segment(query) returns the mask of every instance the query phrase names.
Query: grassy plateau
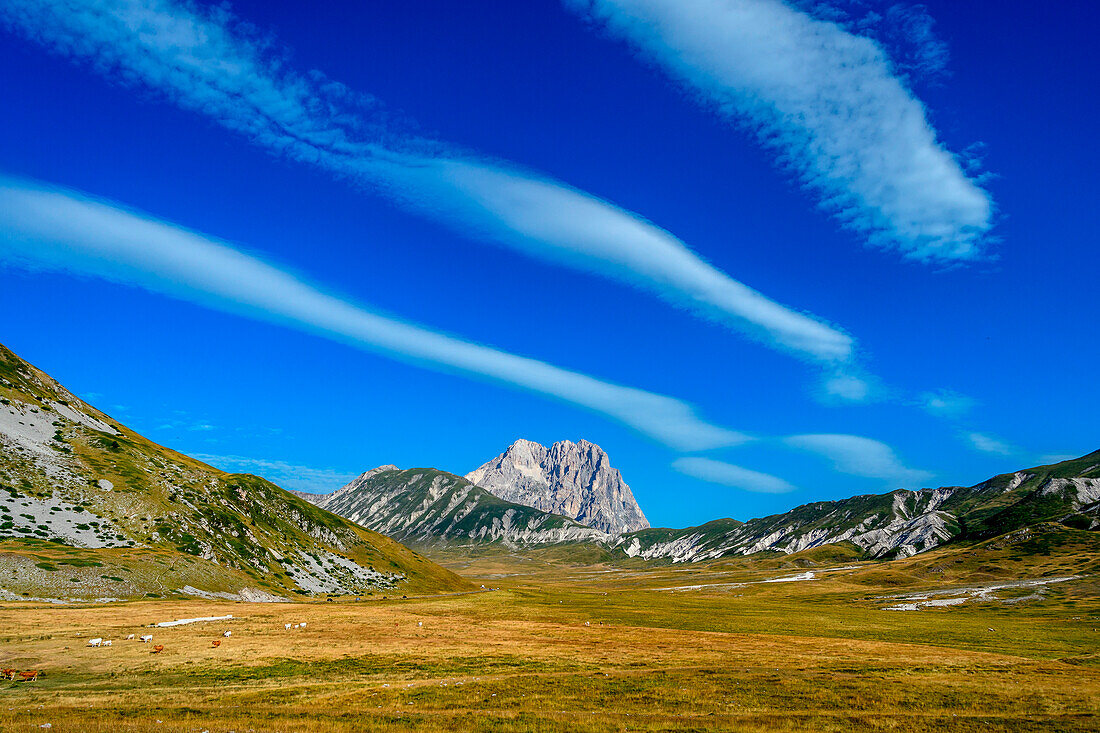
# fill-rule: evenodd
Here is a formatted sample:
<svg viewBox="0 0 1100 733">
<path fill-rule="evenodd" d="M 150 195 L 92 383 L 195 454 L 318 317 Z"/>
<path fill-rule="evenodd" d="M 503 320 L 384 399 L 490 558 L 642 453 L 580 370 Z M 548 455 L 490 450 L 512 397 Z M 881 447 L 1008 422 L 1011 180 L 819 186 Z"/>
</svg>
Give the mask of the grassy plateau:
<svg viewBox="0 0 1100 733">
<path fill-rule="evenodd" d="M 271 604 L 166 599 L 103 604 L 0 603 L 0 667 L 43 671 L 37 682 L 0 681 L 0 729 L 120 733 L 127 731 L 545 731 L 709 730 L 1090 731 L 1100 729 L 1100 547 L 1094 533 L 1043 526 L 1018 536 L 947 548 L 892 562 L 863 562 L 842 546 L 788 556 L 738 559 L 693 566 L 575 565 L 497 555 L 434 558 L 488 591 L 456 594 Z M 884 610 L 902 603 L 963 597 L 965 602 L 906 611 Z M 150 629 L 155 622 L 230 614 L 233 619 Z M 93 636 L 113 640 L 112 647 L 87 647 Z M 152 644 L 125 640 L 128 635 L 153 634 Z"/>
</svg>

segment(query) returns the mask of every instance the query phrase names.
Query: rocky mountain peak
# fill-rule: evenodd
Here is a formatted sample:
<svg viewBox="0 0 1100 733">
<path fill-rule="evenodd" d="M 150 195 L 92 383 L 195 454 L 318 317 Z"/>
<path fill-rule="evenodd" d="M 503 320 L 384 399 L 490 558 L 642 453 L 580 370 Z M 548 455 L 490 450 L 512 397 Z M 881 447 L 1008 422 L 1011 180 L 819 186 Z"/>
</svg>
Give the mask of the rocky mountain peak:
<svg viewBox="0 0 1100 733">
<path fill-rule="evenodd" d="M 504 500 L 572 518 L 583 524 L 613 534 L 648 528 L 649 524 L 618 470 L 611 467 L 607 453 L 597 445 L 585 440 L 574 442 L 567 440 L 556 442 L 548 448 L 534 441 L 522 439 L 516 441 L 503 453 L 465 476 L 468 480 Z"/>
<path fill-rule="evenodd" d="M 385 465 L 382 465 L 366 471 L 357 478 L 364 479 L 370 478 L 378 474 L 390 471 L 399 471 L 400 469 L 396 465 L 389 464 Z"/>
</svg>

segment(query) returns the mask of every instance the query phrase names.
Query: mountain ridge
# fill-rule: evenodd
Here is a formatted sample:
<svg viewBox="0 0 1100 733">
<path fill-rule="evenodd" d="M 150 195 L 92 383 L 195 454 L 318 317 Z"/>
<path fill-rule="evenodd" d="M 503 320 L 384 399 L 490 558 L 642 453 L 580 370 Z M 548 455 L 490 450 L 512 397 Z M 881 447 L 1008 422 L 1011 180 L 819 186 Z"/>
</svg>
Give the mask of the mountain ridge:
<svg viewBox="0 0 1100 733">
<path fill-rule="evenodd" d="M 502 544 L 507 547 L 576 542 L 608 542 L 609 535 L 568 518 L 504 500 L 459 476 L 430 468 L 401 469 L 387 464 L 365 472 L 345 486 L 330 494 L 297 494 L 319 506 L 402 542 L 417 546 L 432 546 L 441 543 L 452 545 L 468 543 Z"/>
<path fill-rule="evenodd" d="M 0 596 L 62 598 L 159 596 L 178 594 L 253 600 L 274 600 L 328 593 L 365 593 L 392 587 L 458 589 L 469 584 L 396 542 L 305 502 L 262 478 L 245 474 L 229 474 L 147 439 L 71 393 L 57 381 L 0 344 Z"/>
<path fill-rule="evenodd" d="M 684 562 L 778 550 L 788 554 L 829 544 L 852 542 L 871 558 L 908 557 L 953 541 L 982 540 L 1046 521 L 1058 521 L 1077 529 L 1100 529 L 1100 449 L 1083 457 L 995 476 L 971 487 L 955 486 L 859 495 L 835 501 L 811 502 L 783 512 L 715 530 L 712 523 L 676 530 L 667 538 L 638 532 L 621 535 L 614 545 L 630 556 Z"/>
</svg>

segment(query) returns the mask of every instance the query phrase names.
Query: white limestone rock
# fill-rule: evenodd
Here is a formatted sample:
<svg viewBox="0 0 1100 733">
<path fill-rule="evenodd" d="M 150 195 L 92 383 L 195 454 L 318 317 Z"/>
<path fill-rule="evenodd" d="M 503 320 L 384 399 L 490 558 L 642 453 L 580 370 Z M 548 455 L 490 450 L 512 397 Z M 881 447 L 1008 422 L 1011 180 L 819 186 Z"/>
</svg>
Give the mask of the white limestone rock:
<svg viewBox="0 0 1100 733">
<path fill-rule="evenodd" d="M 618 470 L 611 467 L 607 453 L 589 441 L 558 441 L 548 448 L 536 442 L 521 439 L 512 444 L 507 451 L 465 476 L 468 480 L 504 500 L 571 518 L 580 523 L 610 534 L 618 534 L 648 528 L 650 525 Z"/>
</svg>

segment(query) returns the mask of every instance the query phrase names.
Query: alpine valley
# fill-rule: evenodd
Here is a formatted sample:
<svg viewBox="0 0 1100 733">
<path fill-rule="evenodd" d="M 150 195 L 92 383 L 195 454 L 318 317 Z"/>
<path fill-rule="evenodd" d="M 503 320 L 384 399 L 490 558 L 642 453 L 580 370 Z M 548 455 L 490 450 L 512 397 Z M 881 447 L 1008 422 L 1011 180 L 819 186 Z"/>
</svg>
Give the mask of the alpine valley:
<svg viewBox="0 0 1100 733">
<path fill-rule="evenodd" d="M 521 439 L 465 477 L 430 468 L 379 466 L 329 494 L 290 493 L 260 477 L 225 472 L 150 441 L 70 392 L 49 376 L 0 346 L 0 683 L 0 730 L 47 729 L 96 733 L 214 730 L 417 731 L 820 730 L 1092 731 L 1099 716 L 1096 619 L 1100 618 L 1100 454 L 997 476 L 974 486 L 908 490 L 807 504 L 767 518 L 717 520 L 684 529 L 650 528 L 629 487 L 604 450 L 585 440 L 544 445 Z"/>
</svg>

